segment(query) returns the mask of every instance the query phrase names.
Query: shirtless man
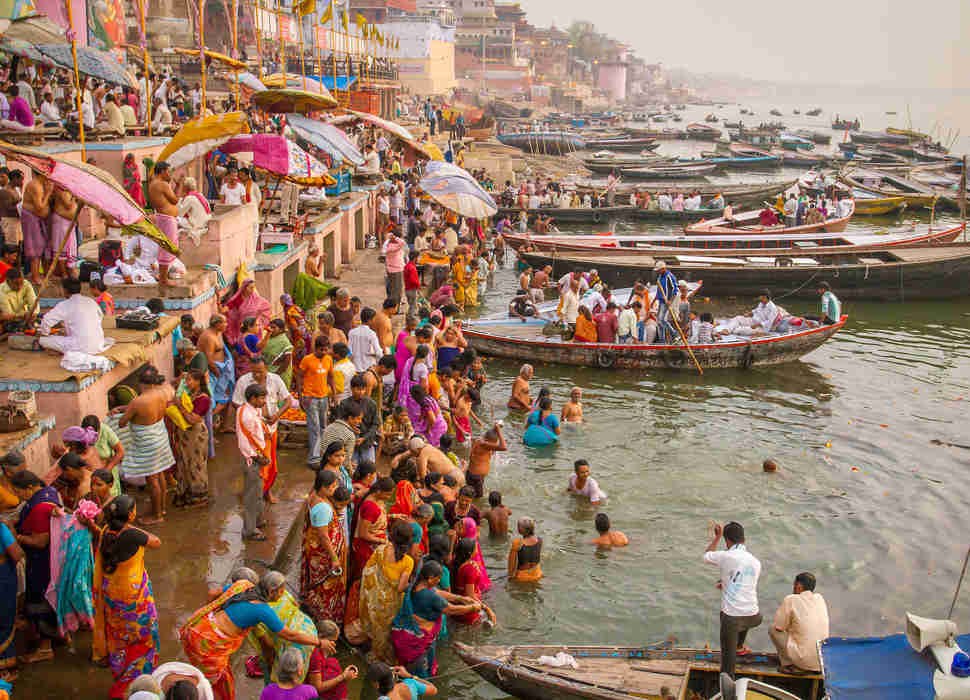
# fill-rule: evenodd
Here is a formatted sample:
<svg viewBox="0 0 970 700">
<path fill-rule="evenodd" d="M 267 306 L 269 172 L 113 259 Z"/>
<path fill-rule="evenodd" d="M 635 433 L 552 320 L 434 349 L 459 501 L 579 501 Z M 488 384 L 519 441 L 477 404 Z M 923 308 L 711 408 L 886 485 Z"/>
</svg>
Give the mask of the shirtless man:
<svg viewBox="0 0 970 700">
<path fill-rule="evenodd" d="M 51 242 L 52 256 L 57 256 L 53 275 L 60 277 L 71 276 L 77 276 L 78 272 L 76 268 L 78 256 L 77 238 L 72 231 L 75 224 L 75 217 L 80 206 L 72 194 L 61 187 L 55 187 L 53 196 L 51 200 L 52 210 L 48 223 L 48 228 Z"/>
<path fill-rule="evenodd" d="M 490 536 L 506 536 L 508 532 L 508 522 L 512 511 L 506 506 L 502 504 L 502 497 L 500 492 L 496 491 L 491 491 L 488 498 L 490 508 L 482 513 L 482 517 L 489 523 L 490 531 Z"/>
<path fill-rule="evenodd" d="M 226 318 L 215 313 L 210 319 L 208 328 L 201 333 L 197 344 L 198 350 L 206 355 L 210 377 L 210 387 L 212 397 L 216 404 L 213 410 L 213 422 L 218 415 L 222 418 L 221 433 L 233 432 L 232 405 L 231 398 L 235 384 L 231 365 L 228 361 L 223 335 L 227 327 Z"/>
<path fill-rule="evenodd" d="M 527 267 L 519 276 L 519 285 L 520 289 L 530 289 L 531 284 L 531 280 L 533 276 L 531 267 Z"/>
<path fill-rule="evenodd" d="M 178 247 L 179 241 L 178 224 L 177 220 L 179 199 L 172 186 L 172 176 L 169 164 L 164 161 L 159 161 L 154 167 L 154 175 L 149 185 L 149 202 L 155 211 L 154 223 L 169 240 Z M 173 284 L 168 277 L 168 271 L 170 264 L 176 259 L 173 254 L 162 248 L 159 252 L 158 260 L 159 264 L 159 286 L 169 286 Z"/>
<path fill-rule="evenodd" d="M 514 381 L 510 398 L 508 402 L 508 408 L 515 410 L 529 410 L 532 402 L 530 391 L 529 382 L 533 376 L 534 370 L 532 366 L 528 364 L 523 364 L 519 374 Z"/>
<path fill-rule="evenodd" d="M 30 266 L 30 280 L 39 294 L 42 280 L 40 275 L 41 259 L 50 255 L 50 239 L 46 222 L 51 212 L 53 189 L 53 183 L 45 177 L 35 173 L 24 188 L 21 215 L 21 225 L 23 234 L 24 254 Z"/>
<path fill-rule="evenodd" d="M 320 312 L 317 318 L 317 325 L 318 331 L 317 336 L 324 336 L 329 338 L 331 346 L 341 343 L 347 344 L 347 338 L 344 332 L 334 327 L 334 317 L 332 313 L 328 312 Z"/>
<path fill-rule="evenodd" d="M 320 254 L 319 248 L 315 244 L 310 246 L 305 264 L 305 271 L 307 275 L 317 279 L 323 276 L 323 267 L 324 259 Z"/>
<path fill-rule="evenodd" d="M 552 267 L 548 265 L 540 270 L 538 270 L 533 274 L 528 288 L 531 299 L 535 304 L 541 304 L 544 300 L 544 288 L 548 285 L 552 271 Z"/>
<path fill-rule="evenodd" d="M 394 338 L 391 319 L 397 312 L 399 304 L 398 300 L 392 298 L 388 298 L 384 300 L 381 311 L 377 311 L 370 324 L 372 329 L 377 334 L 381 347 L 387 350 L 393 348 Z"/>
<path fill-rule="evenodd" d="M 400 462 L 410 457 L 415 459 L 419 477 L 422 482 L 429 471 L 435 471 L 443 475 L 452 475 L 458 483 L 459 488 L 465 485 L 465 478 L 463 472 L 439 449 L 429 444 L 423 437 L 415 435 L 410 440 L 408 444 L 408 450 L 394 457 L 391 461 L 390 466 L 391 470 L 395 469 Z"/>
<path fill-rule="evenodd" d="M 610 548 L 615 547 L 626 546 L 629 542 L 627 536 L 620 531 L 612 530 L 610 520 L 607 514 L 603 513 L 598 513 L 595 518 L 595 525 L 598 535 L 591 543 L 597 546 Z"/>
<path fill-rule="evenodd" d="M 473 440 L 469 455 L 469 462 L 466 474 L 466 483 L 475 489 L 477 498 L 484 497 L 484 481 L 490 472 L 493 453 L 507 450 L 507 445 L 501 422 L 496 421 L 491 429 L 487 431 L 479 438 Z"/>
<path fill-rule="evenodd" d="M 579 423 L 583 422 L 582 391 L 579 387 L 575 387 L 571 390 L 569 401 L 563 405 L 561 413 L 561 422 L 575 423 Z"/>
<path fill-rule="evenodd" d="M 174 464 L 175 460 L 172 452 L 164 420 L 166 407 L 174 397 L 174 389 L 154 367 L 148 364 L 139 375 L 139 394 L 125 407 L 119 407 L 115 412 L 124 412 L 119 421 L 119 427 L 124 428 L 130 424 L 132 448 L 129 452 L 130 460 L 125 458 L 124 473 L 145 477 L 149 489 L 153 516 L 142 519 L 142 523 L 148 525 L 161 522 L 165 514 L 164 501 L 166 490 L 164 472 Z"/>
</svg>

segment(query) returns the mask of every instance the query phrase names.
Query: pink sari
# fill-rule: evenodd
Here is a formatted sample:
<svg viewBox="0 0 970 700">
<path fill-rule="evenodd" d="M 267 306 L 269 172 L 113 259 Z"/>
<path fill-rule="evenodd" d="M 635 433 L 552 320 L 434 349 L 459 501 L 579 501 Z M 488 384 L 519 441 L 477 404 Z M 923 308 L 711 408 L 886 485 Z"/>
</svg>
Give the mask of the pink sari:
<svg viewBox="0 0 970 700">
<path fill-rule="evenodd" d="M 396 383 L 400 384 L 406 362 L 412 357 L 412 354 L 405 344 L 405 340 L 409 335 L 406 330 L 401 330 L 397 337 L 394 354 L 396 363 L 395 372 Z"/>
<path fill-rule="evenodd" d="M 255 290 L 255 281 L 250 278 L 242 282 L 237 293 L 230 298 L 226 305 L 228 309 L 226 338 L 232 345 L 241 341 L 241 334 L 240 327 L 242 320 L 248 317 L 253 317 L 257 319 L 261 329 L 267 326 L 271 318 L 271 304 Z M 249 286 L 254 286 L 251 294 L 244 297 L 244 293 Z"/>
<path fill-rule="evenodd" d="M 461 537 L 466 538 L 473 538 L 476 542 L 476 549 L 470 560 L 476 562 L 479 566 L 480 570 L 479 585 L 479 589 L 482 594 L 491 588 L 492 583 L 488 575 L 479 541 L 478 531 L 478 527 L 472 518 L 467 517 L 462 519 L 462 532 Z"/>
</svg>

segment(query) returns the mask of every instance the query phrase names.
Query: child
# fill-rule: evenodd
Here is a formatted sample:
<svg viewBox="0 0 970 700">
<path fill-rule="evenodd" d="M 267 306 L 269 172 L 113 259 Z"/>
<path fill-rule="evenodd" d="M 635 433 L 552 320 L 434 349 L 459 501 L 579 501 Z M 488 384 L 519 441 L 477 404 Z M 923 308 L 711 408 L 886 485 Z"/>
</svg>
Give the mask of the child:
<svg viewBox="0 0 970 700">
<path fill-rule="evenodd" d="M 490 536 L 498 536 L 505 537 L 508 533 L 508 526 L 511 510 L 502 504 L 502 497 L 500 492 L 496 491 L 491 491 L 488 498 L 490 508 L 481 515 L 488 521 L 490 528 Z"/>
<path fill-rule="evenodd" d="M 454 423 L 455 435 L 455 439 L 460 443 L 466 442 L 471 436 L 471 419 L 473 418 L 481 428 L 484 424 L 472 410 L 473 405 L 481 401 L 479 393 L 474 389 L 469 388 L 461 392 L 452 408 L 452 415 Z"/>
<path fill-rule="evenodd" d="M 327 656 L 319 646 L 313 650 L 309 660 L 306 683 L 314 688 L 322 700 L 347 700 L 347 688 L 346 681 L 357 678 L 358 672 L 356 667 L 351 665 L 341 671 L 339 660 Z M 339 629 L 335 623 L 329 620 L 324 620 L 318 623 L 318 636 L 322 639 L 327 639 L 336 643 L 339 636 Z"/>
<path fill-rule="evenodd" d="M 487 381 L 487 375 L 484 370 L 482 358 L 476 353 L 475 354 L 466 373 L 467 378 L 473 382 L 476 389 L 480 391 L 482 387 Z"/>
<path fill-rule="evenodd" d="M 458 483 L 456 478 L 451 474 L 445 474 L 442 480 L 444 485 L 439 486 L 437 490 L 441 495 L 444 500 L 445 504 L 452 502 L 457 500 L 458 488 Z"/>
<path fill-rule="evenodd" d="M 353 494 L 355 506 L 359 498 L 371 488 L 377 478 L 376 467 L 371 461 L 362 461 L 358 464 L 353 476 Z"/>
<path fill-rule="evenodd" d="M 561 413 L 561 421 L 565 423 L 579 423 L 583 422 L 583 409 L 581 401 L 582 395 L 582 389 L 574 386 L 570 393 L 570 398 L 563 407 Z"/>
<path fill-rule="evenodd" d="M 703 312 L 700 317 L 700 323 L 698 324 L 696 336 L 692 333 L 690 340 L 691 344 L 709 344 L 713 343 L 715 338 L 713 320 L 712 314 L 708 312 Z"/>
<path fill-rule="evenodd" d="M 392 457 L 407 450 L 407 443 L 414 431 L 405 407 L 397 404 L 385 420 L 382 428 L 381 453 L 387 456 Z"/>
<path fill-rule="evenodd" d="M 112 295 L 107 291 L 107 287 L 101 277 L 96 273 L 92 273 L 89 284 L 90 288 L 99 307 L 105 316 L 114 315 L 115 311 L 115 303 Z"/>
<path fill-rule="evenodd" d="M 463 471 L 465 467 L 462 461 L 452 450 L 454 441 L 452 437 L 448 435 L 442 435 L 440 442 L 440 450 L 451 460 L 455 467 Z"/>
</svg>

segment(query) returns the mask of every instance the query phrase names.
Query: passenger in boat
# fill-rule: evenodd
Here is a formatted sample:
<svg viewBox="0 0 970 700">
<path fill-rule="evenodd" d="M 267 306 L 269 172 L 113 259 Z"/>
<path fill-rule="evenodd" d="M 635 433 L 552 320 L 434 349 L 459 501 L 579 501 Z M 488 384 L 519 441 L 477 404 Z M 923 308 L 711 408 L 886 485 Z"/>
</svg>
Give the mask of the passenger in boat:
<svg viewBox="0 0 970 700">
<path fill-rule="evenodd" d="M 810 225 L 822 223 L 825 221 L 825 216 L 817 207 L 813 202 L 806 213 L 804 222 L 806 225 Z"/>
<path fill-rule="evenodd" d="M 520 289 L 516 296 L 509 302 L 509 317 L 518 317 L 524 323 L 528 317 L 533 317 L 538 316 L 538 309 L 530 298 L 527 291 Z"/>
<path fill-rule="evenodd" d="M 543 269 L 535 270 L 529 282 L 528 288 L 528 292 L 533 303 L 536 304 L 542 303 L 544 299 L 544 288 L 548 285 L 551 278 L 552 270 L 552 266 L 546 265 Z"/>
<path fill-rule="evenodd" d="M 817 320 L 826 325 L 837 323 L 841 316 L 841 304 L 838 298 L 834 295 L 828 282 L 823 280 L 817 284 L 817 290 L 821 298 L 820 303 L 821 317 L 805 317 L 811 320 Z"/>
<path fill-rule="evenodd" d="M 561 297 L 557 314 L 560 320 L 564 323 L 571 326 L 575 326 L 580 312 L 579 289 L 580 291 L 580 278 L 577 275 L 570 280 L 568 289 Z"/>
<path fill-rule="evenodd" d="M 672 200 L 671 195 L 667 192 L 662 192 L 658 197 L 658 201 L 659 209 L 663 211 L 668 211 L 672 210 Z"/>
<path fill-rule="evenodd" d="M 774 226 L 778 224 L 778 216 L 774 209 L 770 206 L 766 206 L 760 213 L 759 218 L 759 222 L 761 226 L 766 227 Z"/>
<path fill-rule="evenodd" d="M 540 234 L 545 234 L 550 233 L 552 226 L 551 228 L 552 216 L 544 217 L 540 214 L 537 214 L 534 225 L 535 233 Z"/>
<path fill-rule="evenodd" d="M 597 336 L 597 342 L 613 344 L 616 340 L 619 326 L 617 315 L 617 304 L 611 300 L 607 303 L 606 308 L 595 315 L 594 320 L 596 324 Z"/>
<path fill-rule="evenodd" d="M 787 227 L 795 227 L 797 220 L 797 214 L 798 202 L 794 193 L 791 193 L 784 204 L 784 208 L 785 222 Z"/>
<path fill-rule="evenodd" d="M 693 195 L 685 200 L 685 204 L 684 207 L 686 211 L 695 211 L 702 208 L 702 198 L 699 191 L 695 191 Z"/>
<path fill-rule="evenodd" d="M 836 206 L 837 212 L 836 214 L 837 218 L 843 218 L 848 217 L 853 207 L 853 200 L 849 197 L 840 195 Z"/>
<path fill-rule="evenodd" d="M 670 342 L 674 332 L 669 320 L 670 304 L 678 292 L 678 283 L 673 274 L 667 269 L 666 264 L 663 260 L 658 260 L 654 267 L 654 271 L 657 275 L 657 291 L 655 300 L 657 304 L 656 320 L 657 326 L 657 332 L 660 342 Z"/>
<path fill-rule="evenodd" d="M 578 309 L 578 313 L 575 322 L 575 328 L 573 340 L 579 342 L 593 343 L 597 342 L 597 328 L 591 312 L 587 306 L 581 304 Z"/>
<path fill-rule="evenodd" d="M 507 405 L 510 409 L 523 411 L 530 409 L 532 401 L 530 393 L 529 383 L 534 374 L 534 370 L 531 364 L 523 364 L 518 375 L 514 381 L 510 398 Z"/>
<path fill-rule="evenodd" d="M 731 522 L 723 527 L 714 523 L 714 536 L 703 557 L 705 562 L 720 567 L 720 578 L 717 585 L 721 590 L 720 628 L 721 663 L 720 671 L 734 677 L 736 656 L 751 653 L 744 643 L 748 631 L 760 625 L 762 620 L 758 604 L 757 585 L 761 570 L 761 562 L 746 550 L 743 526 L 736 522 Z M 716 551 L 723 533 L 726 550 Z"/>
<path fill-rule="evenodd" d="M 725 201 L 722 193 L 717 193 L 712 199 L 710 203 L 710 208 L 715 209 L 723 209 L 725 206 Z"/>
<path fill-rule="evenodd" d="M 626 535 L 620 531 L 611 529 L 611 523 L 608 515 L 604 513 L 598 513 L 595 518 L 595 527 L 599 535 L 591 543 L 602 548 L 607 548 L 620 547 L 628 545 L 629 541 Z"/>
<path fill-rule="evenodd" d="M 759 303 L 752 313 L 752 318 L 753 322 L 751 326 L 754 329 L 761 329 L 767 332 L 771 332 L 777 329 L 783 320 L 783 315 L 779 310 L 772 300 L 770 289 L 763 289 L 759 299 Z"/>
<path fill-rule="evenodd" d="M 700 344 L 709 344 L 713 343 L 716 336 L 714 332 L 713 315 L 708 312 L 704 312 L 699 316 L 699 321 L 696 325 L 692 325 L 692 330 L 689 342 L 691 345 Z"/>
<path fill-rule="evenodd" d="M 800 671 L 821 672 L 821 665 L 818 650 L 818 642 L 829 637 L 829 617 L 826 602 L 820 594 L 815 593 L 816 579 L 812 573 L 802 572 L 795 577 L 793 585 L 793 593 L 785 597 L 775 615 L 769 634 L 778 653 L 780 670 L 786 673 L 796 673 Z"/>
<path fill-rule="evenodd" d="M 672 207 L 673 211 L 684 211 L 685 205 L 685 200 L 683 194 L 678 191 L 672 202 Z"/>
<path fill-rule="evenodd" d="M 670 310 L 672 315 L 677 319 L 678 323 L 685 333 L 688 332 L 691 310 L 690 299 L 697 290 L 689 291 L 688 283 L 684 280 L 680 280 L 677 284 L 678 293 L 670 301 Z"/>
<path fill-rule="evenodd" d="M 580 387 L 573 387 L 570 393 L 570 398 L 563 406 L 561 412 L 561 422 L 566 423 L 583 423 L 582 390 Z"/>
<path fill-rule="evenodd" d="M 733 206 L 728 202 L 726 202 L 723 208 L 722 216 L 727 227 L 734 228 L 736 225 L 736 223 L 733 210 Z"/>
</svg>

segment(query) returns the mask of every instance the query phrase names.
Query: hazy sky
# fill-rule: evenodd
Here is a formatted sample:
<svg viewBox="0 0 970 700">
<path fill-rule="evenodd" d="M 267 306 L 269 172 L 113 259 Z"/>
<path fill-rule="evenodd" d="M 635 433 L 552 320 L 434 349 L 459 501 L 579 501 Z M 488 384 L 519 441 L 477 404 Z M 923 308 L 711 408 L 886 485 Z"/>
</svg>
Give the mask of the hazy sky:
<svg viewBox="0 0 970 700">
<path fill-rule="evenodd" d="M 759 79 L 828 83 L 864 83 L 970 89 L 970 4 L 963 0 L 819 0 L 807 3 L 782 3 L 772 0 L 643 2 L 635 0 L 521 0 L 531 23 L 546 26 L 553 21 L 562 29 L 578 18 L 592 21 L 601 31 L 630 44 L 644 59 L 701 72 L 732 72 Z"/>
</svg>

